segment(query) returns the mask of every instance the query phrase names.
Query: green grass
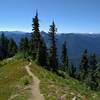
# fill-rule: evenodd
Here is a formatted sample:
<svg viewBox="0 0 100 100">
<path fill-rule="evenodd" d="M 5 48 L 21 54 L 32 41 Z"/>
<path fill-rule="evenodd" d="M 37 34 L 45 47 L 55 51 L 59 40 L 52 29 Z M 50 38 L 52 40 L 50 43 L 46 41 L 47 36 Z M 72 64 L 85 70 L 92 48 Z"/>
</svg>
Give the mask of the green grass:
<svg viewBox="0 0 100 100">
<path fill-rule="evenodd" d="M 76 96 L 77 100 L 100 100 L 100 92 L 95 92 L 88 89 L 87 88 L 85 85 L 76 80 L 72 78 L 67 75 L 66 74 L 66 78 L 65 79 L 56 75 L 57 74 L 53 74 L 53 73 L 46 70 L 41 67 L 40 67 L 33 62 L 31 68 L 32 72 L 41 80 L 40 86 L 41 92 L 45 97 L 46 100 L 56 100 L 60 97 L 64 95 L 65 95 L 65 100 L 72 100 L 72 98 Z"/>
<path fill-rule="evenodd" d="M 28 76 L 29 77 L 24 67 L 24 66 L 28 64 L 29 63 L 25 60 L 19 60 L 13 59 L 9 60 L 5 60 L 1 62 L 0 63 L 0 100 L 9 100 L 10 97 L 15 96 L 14 99 L 11 100 L 27 100 L 28 96 L 30 95 L 28 90 L 26 89 L 27 90 L 23 89 L 26 87 L 23 82 L 25 81 L 23 80 L 24 81 L 20 81 L 25 78 L 26 76 L 28 80 Z"/>
<path fill-rule="evenodd" d="M 32 62 L 31 69 L 32 72 L 41 80 L 40 85 L 40 90 L 43 95 L 44 95 L 45 99 L 46 100 L 56 100 L 62 96 L 64 96 L 65 99 L 63 100 L 72 100 L 73 97 L 76 97 L 77 99 L 78 100 L 100 100 L 100 92 L 97 92 L 89 90 L 85 85 L 74 79 L 70 77 L 66 74 L 65 79 L 61 77 L 60 77 L 53 73 L 46 70 L 40 66 L 39 66 L 34 62 Z M 0 100 L 9 100 L 12 96 L 16 96 L 11 100 L 28 100 L 29 96 L 31 96 L 30 90 L 31 89 L 27 88 L 31 83 L 31 77 L 29 77 L 26 71 L 24 66 L 28 64 L 30 62 L 26 62 L 28 61 L 22 59 L 22 55 L 17 54 L 17 56 L 16 56 L 11 59 L 7 59 L 5 60 L 0 62 Z"/>
</svg>

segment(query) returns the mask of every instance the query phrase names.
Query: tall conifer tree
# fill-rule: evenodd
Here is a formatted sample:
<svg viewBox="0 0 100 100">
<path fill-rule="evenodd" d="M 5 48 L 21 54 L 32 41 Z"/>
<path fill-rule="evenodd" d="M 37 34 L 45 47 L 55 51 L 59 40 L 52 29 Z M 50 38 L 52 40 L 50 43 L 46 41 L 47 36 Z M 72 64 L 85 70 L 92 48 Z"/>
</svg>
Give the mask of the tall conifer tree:
<svg viewBox="0 0 100 100">
<path fill-rule="evenodd" d="M 10 40 L 9 38 L 8 49 L 8 53 L 9 57 L 10 57 L 14 56 L 17 52 L 17 45 L 15 41 L 11 38 Z"/>
<path fill-rule="evenodd" d="M 89 64 L 90 65 L 89 69 L 94 70 L 96 70 L 97 66 L 96 67 L 97 62 L 96 55 L 95 53 L 90 57 Z"/>
<path fill-rule="evenodd" d="M 39 25 L 38 12 L 36 12 L 36 15 L 33 19 L 32 29 L 33 27 L 32 31 L 34 32 L 32 32 L 31 45 L 30 50 L 33 60 L 35 60 L 38 52 L 40 42 L 41 38 L 40 32 L 39 29 Z"/>
<path fill-rule="evenodd" d="M 43 39 L 41 39 L 38 50 L 36 59 L 37 63 L 41 65 L 41 66 L 45 66 L 46 69 L 47 67 L 47 55 L 48 57 L 46 45 Z"/>
<path fill-rule="evenodd" d="M 88 53 L 86 48 L 83 54 L 81 59 L 80 70 L 80 79 L 83 80 L 87 77 L 89 65 L 88 60 Z"/>
<path fill-rule="evenodd" d="M 76 66 L 75 68 L 72 62 L 70 66 L 68 66 L 68 73 L 70 76 L 75 78 L 76 70 Z"/>
<path fill-rule="evenodd" d="M 38 12 L 36 12 L 36 16 L 33 18 L 33 22 L 32 27 L 33 27 L 32 32 L 33 30 L 32 34 L 31 43 L 30 52 L 32 53 L 30 53 L 33 59 L 34 60 L 39 64 L 43 66 L 46 66 L 47 64 L 47 56 L 46 45 L 40 33 L 39 29 L 39 25 Z"/>
<path fill-rule="evenodd" d="M 69 71 L 67 70 L 68 68 L 68 57 L 67 52 L 66 41 L 65 41 L 62 46 L 62 56 L 61 54 L 62 66 L 64 71 Z"/>
<path fill-rule="evenodd" d="M 51 46 L 50 47 L 50 51 L 49 60 L 49 64 L 50 70 L 55 71 L 57 71 L 58 67 L 58 62 L 57 53 L 56 40 L 56 35 L 55 37 L 57 29 L 53 20 L 52 25 L 50 25 L 49 34 Z"/>
<path fill-rule="evenodd" d="M 98 70 L 97 63 L 96 54 L 94 53 L 91 57 L 90 55 L 89 65 L 88 72 L 88 76 L 86 77 L 86 81 L 85 81 L 88 86 L 91 86 L 89 87 L 93 90 L 96 90 L 98 87 L 98 81 L 97 83 L 98 78 L 97 80 L 98 76 L 97 77 Z"/>
<path fill-rule="evenodd" d="M 8 45 L 9 41 L 5 35 L 4 34 L 3 32 L 0 37 L 0 48 L 1 50 L 0 51 L 2 51 L 0 55 L 0 59 L 3 59 L 8 57 Z"/>
<path fill-rule="evenodd" d="M 23 52 L 24 56 L 24 57 L 28 57 L 29 53 L 29 41 L 27 37 L 25 37 L 21 39 L 20 44 L 20 51 Z"/>
</svg>

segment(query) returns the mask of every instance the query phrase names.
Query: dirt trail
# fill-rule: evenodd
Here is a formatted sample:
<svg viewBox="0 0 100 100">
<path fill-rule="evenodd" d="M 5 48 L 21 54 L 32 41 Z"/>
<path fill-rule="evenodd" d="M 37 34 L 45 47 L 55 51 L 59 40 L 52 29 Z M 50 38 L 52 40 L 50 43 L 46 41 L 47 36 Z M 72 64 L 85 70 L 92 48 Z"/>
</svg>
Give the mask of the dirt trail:
<svg viewBox="0 0 100 100">
<path fill-rule="evenodd" d="M 39 84 L 40 84 L 40 80 L 31 72 L 30 67 L 31 63 L 30 61 L 29 65 L 25 66 L 26 70 L 29 75 L 30 76 L 31 76 L 33 80 L 31 88 L 32 96 L 29 100 L 44 100 L 44 96 L 40 93 Z"/>
</svg>

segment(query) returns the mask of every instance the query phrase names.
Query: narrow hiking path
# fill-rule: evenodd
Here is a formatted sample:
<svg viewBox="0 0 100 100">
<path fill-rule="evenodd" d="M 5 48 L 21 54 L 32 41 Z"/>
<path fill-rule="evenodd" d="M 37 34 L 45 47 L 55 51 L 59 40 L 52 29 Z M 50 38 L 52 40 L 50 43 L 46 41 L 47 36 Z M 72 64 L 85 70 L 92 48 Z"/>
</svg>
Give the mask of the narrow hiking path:
<svg viewBox="0 0 100 100">
<path fill-rule="evenodd" d="M 30 69 L 31 61 L 28 66 L 27 64 L 25 67 L 26 70 L 30 77 L 31 75 L 32 79 L 32 82 L 33 80 L 31 88 L 32 96 L 29 100 L 44 100 L 44 97 L 40 92 L 39 86 L 40 82 L 40 81 L 31 71 Z"/>
</svg>

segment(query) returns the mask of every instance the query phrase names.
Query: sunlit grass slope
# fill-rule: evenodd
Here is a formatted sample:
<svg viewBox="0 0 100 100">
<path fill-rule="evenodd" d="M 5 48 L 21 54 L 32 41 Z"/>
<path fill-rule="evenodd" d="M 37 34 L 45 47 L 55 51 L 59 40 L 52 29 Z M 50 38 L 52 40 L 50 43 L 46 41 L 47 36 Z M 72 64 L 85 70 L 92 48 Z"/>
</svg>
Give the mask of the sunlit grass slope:
<svg viewBox="0 0 100 100">
<path fill-rule="evenodd" d="M 83 84 L 78 81 L 72 78 L 67 75 L 66 74 L 66 78 L 65 79 L 56 75 L 57 74 L 53 74 L 53 73 L 46 70 L 41 67 L 40 67 L 33 62 L 31 67 L 32 71 L 41 81 L 40 85 L 41 93 L 44 94 L 46 100 L 60 100 L 60 98 L 64 98 L 61 100 L 74 100 L 74 98 L 76 98 L 75 100 L 100 100 L 100 92 L 95 92 L 87 89 L 85 85 L 81 85 Z"/>
<path fill-rule="evenodd" d="M 100 92 L 90 91 L 92 90 L 87 89 L 87 87 L 83 84 L 76 80 L 70 77 L 69 77 L 66 73 L 65 78 L 60 77 L 53 73 L 46 70 L 40 66 L 39 66 L 34 62 L 33 61 L 31 67 L 30 65 L 31 70 L 40 80 L 40 90 L 43 95 L 44 95 L 45 99 L 46 100 L 60 100 L 60 98 L 64 98 L 62 100 L 96 100 L 100 100 Z M 27 99 L 31 96 L 31 92 L 29 87 L 28 87 L 31 83 L 31 79 L 28 75 L 25 69 L 25 67 L 29 62 L 27 60 L 23 60 L 21 57 L 21 56 L 18 55 L 10 59 L 5 60 L 1 62 L 0 63 L 0 100 L 29 100 Z"/>
<path fill-rule="evenodd" d="M 13 58 L 9 60 L 5 60 L 1 62 L 0 63 L 0 100 L 27 100 L 28 96 L 30 95 L 28 90 L 24 88 L 26 87 L 25 84 L 25 78 L 28 78 L 27 72 L 26 71 L 24 67 L 24 66 L 28 64 L 29 63 L 25 60 L 18 60 L 14 58 Z"/>
</svg>

